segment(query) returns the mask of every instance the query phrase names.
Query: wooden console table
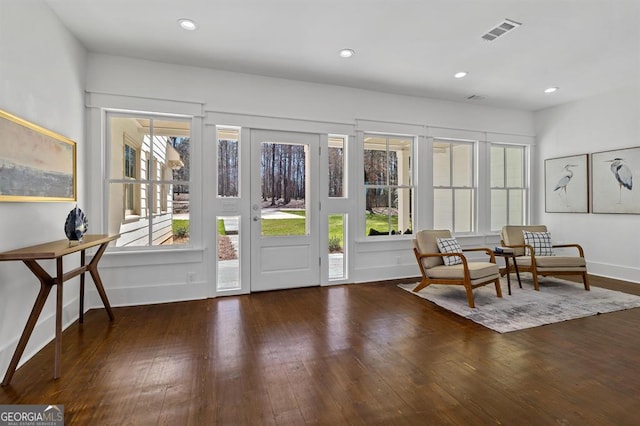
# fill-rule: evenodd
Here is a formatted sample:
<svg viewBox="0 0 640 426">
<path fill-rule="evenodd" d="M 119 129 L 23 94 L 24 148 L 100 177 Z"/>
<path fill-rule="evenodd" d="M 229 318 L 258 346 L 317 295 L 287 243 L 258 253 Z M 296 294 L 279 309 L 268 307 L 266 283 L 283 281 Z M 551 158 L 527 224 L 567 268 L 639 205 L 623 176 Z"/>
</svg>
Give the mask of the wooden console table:
<svg viewBox="0 0 640 426">
<path fill-rule="evenodd" d="M 69 240 L 61 240 L 23 248 L 0 253 L 0 261 L 22 261 L 40 281 L 41 286 L 30 315 L 26 324 L 2 382 L 2 386 L 8 386 L 11 380 L 49 294 L 53 286 L 57 286 L 56 299 L 55 348 L 54 379 L 60 378 L 61 372 L 62 335 L 63 283 L 75 277 L 80 275 L 80 293 L 79 322 L 83 323 L 84 303 L 84 272 L 89 272 L 105 307 L 110 320 L 113 321 L 114 317 L 98 271 L 98 263 L 109 243 L 119 237 L 119 235 L 112 236 L 95 234 L 96 235 L 85 235 L 82 241 L 75 245 L 70 245 Z M 80 251 L 80 266 L 64 274 L 62 258 L 66 255 Z M 56 259 L 56 276 L 52 278 L 36 261 L 46 259 Z M 89 264 L 85 266 L 85 250 L 99 245 L 96 253 Z"/>
</svg>

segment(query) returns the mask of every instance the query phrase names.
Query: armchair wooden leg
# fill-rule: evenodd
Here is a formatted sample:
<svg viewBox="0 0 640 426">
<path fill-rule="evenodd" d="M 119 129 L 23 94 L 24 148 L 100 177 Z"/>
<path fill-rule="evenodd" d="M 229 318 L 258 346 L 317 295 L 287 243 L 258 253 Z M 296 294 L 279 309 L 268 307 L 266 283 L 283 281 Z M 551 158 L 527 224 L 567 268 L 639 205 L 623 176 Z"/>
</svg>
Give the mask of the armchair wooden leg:
<svg viewBox="0 0 640 426">
<path fill-rule="evenodd" d="M 502 293 L 500 284 L 500 280 L 498 279 L 495 280 L 495 285 L 497 296 L 498 297 L 502 297 Z"/>
<path fill-rule="evenodd" d="M 465 285 L 466 294 L 467 296 L 468 304 L 470 308 L 475 308 L 474 299 L 474 298 L 471 286 Z"/>
<path fill-rule="evenodd" d="M 531 269 L 532 277 L 534 285 L 534 289 L 537 291 L 539 291 L 538 275 L 537 274 L 536 268 L 535 267 Z"/>
<path fill-rule="evenodd" d="M 421 282 L 411 291 L 415 292 L 418 292 L 429 285 L 429 284 L 426 279 L 423 278 Z"/>
<path fill-rule="evenodd" d="M 588 277 L 588 275 L 586 271 L 582 273 L 584 286 L 586 291 L 590 291 L 590 287 Z"/>
</svg>

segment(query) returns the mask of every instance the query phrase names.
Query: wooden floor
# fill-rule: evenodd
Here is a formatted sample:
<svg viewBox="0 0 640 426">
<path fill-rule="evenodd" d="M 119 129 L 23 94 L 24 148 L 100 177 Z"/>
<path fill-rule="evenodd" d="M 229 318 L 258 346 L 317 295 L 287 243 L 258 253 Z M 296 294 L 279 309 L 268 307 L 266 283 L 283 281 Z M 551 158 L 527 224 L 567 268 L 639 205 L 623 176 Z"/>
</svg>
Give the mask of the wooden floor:
<svg viewBox="0 0 640 426">
<path fill-rule="evenodd" d="M 638 409 L 640 398 L 640 309 L 605 314 L 506 334 L 496 333 L 397 288 L 393 282 L 290 290 L 197 301 L 114 309 L 116 320 L 110 323 L 104 310 L 90 310 L 83 325 L 74 324 L 64 332 L 62 378 L 53 381 L 53 343 L 47 346 L 17 371 L 10 386 L 0 388 L 0 404 L 64 404 L 66 424 L 90 425 L 139 425 L 386 424 L 537 424 L 612 425 L 639 424 Z M 640 285 L 592 277 L 592 284 L 640 294 Z"/>
</svg>

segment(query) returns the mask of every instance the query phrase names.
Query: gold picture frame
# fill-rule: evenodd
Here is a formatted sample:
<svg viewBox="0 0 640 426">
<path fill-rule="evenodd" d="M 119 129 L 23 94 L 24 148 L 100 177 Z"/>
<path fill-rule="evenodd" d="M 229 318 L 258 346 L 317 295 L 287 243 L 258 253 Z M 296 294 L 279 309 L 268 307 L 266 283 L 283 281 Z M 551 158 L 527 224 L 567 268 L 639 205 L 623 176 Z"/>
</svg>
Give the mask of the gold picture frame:
<svg viewBox="0 0 640 426">
<path fill-rule="evenodd" d="M 70 139 L 1 110 L 0 111 L 0 202 L 50 202 L 77 201 L 76 143 Z"/>
</svg>

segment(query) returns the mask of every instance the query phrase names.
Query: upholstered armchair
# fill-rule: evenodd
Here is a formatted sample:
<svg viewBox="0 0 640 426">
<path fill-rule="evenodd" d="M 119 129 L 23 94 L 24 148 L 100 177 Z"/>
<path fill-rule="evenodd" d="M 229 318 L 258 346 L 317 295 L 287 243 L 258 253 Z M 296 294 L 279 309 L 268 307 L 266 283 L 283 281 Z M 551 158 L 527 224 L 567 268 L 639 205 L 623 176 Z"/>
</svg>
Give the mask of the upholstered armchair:
<svg viewBox="0 0 640 426">
<path fill-rule="evenodd" d="M 538 276 L 581 275 L 585 290 L 590 290 L 583 248 L 578 244 L 552 244 L 550 236 L 545 225 L 530 225 L 526 226 L 504 226 L 501 233 L 503 246 L 513 248 L 516 262 L 520 272 L 531 272 L 535 290 L 539 290 Z M 572 256 L 558 255 L 553 251 L 557 248 L 571 248 L 576 250 L 576 255 Z"/>
<path fill-rule="evenodd" d="M 475 308 L 473 290 L 478 287 L 489 284 L 494 283 L 497 297 L 502 297 L 499 269 L 495 261 L 495 256 L 489 248 L 481 248 L 461 249 L 458 243 L 451 235 L 450 230 L 424 230 L 418 232 L 414 241 L 414 253 L 422 275 L 422 280 L 412 291 L 417 292 L 432 284 L 463 285 L 466 291 L 468 304 L 471 308 Z M 478 251 L 485 252 L 489 258 L 489 262 L 468 261 L 463 253 L 471 251 Z"/>
</svg>

